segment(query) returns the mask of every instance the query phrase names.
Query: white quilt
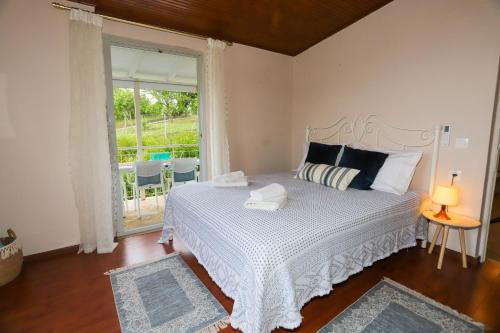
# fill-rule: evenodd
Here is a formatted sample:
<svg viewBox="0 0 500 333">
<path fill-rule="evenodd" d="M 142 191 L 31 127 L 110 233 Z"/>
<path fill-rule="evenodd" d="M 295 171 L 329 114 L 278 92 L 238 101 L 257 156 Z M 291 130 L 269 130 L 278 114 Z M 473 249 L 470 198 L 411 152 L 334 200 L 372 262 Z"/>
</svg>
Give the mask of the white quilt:
<svg viewBox="0 0 500 333">
<path fill-rule="evenodd" d="M 317 184 L 295 179 L 289 172 L 248 178 L 251 186 L 235 188 L 214 188 L 210 182 L 183 185 L 172 189 L 166 202 L 162 242 L 169 238 L 172 227 L 227 296 L 235 300 L 230 325 L 247 333 L 268 332 L 278 327 L 292 329 L 299 326 L 302 318 L 300 312 L 304 304 L 314 297 L 328 294 L 332 289 L 332 285 L 344 281 L 351 275 L 401 249 L 416 245 L 416 238 L 421 238 L 424 232 L 423 226 L 417 222 L 421 194 L 409 192 L 401 196 L 377 191 L 362 191 L 351 189 L 343 192 Z M 289 195 L 287 207 L 274 212 L 243 209 L 243 204 L 249 196 L 249 192 L 274 182 L 284 185 Z"/>
</svg>

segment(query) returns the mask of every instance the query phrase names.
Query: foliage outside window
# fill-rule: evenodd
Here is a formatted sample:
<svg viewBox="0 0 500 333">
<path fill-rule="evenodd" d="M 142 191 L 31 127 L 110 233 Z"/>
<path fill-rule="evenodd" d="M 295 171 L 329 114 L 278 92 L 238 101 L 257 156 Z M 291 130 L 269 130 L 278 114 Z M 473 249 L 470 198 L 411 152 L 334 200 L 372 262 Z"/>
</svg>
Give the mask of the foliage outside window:
<svg viewBox="0 0 500 333">
<path fill-rule="evenodd" d="M 145 160 L 151 159 L 151 154 L 155 152 L 170 152 L 172 157 L 199 157 L 198 112 L 198 93 L 151 90 L 140 90 L 142 141 Z M 129 163 L 137 160 L 137 141 L 135 125 L 134 96 L 134 89 L 115 88 L 113 92 L 114 96 L 114 111 L 119 163 Z M 170 145 L 188 145 L 174 148 Z M 156 148 L 147 148 L 153 146 Z"/>
</svg>

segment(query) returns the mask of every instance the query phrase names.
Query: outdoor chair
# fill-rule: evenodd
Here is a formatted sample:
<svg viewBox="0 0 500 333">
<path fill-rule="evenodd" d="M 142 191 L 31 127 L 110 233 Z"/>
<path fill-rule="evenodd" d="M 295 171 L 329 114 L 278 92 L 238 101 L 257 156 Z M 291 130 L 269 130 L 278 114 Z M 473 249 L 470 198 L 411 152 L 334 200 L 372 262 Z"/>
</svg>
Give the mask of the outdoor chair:
<svg viewBox="0 0 500 333">
<path fill-rule="evenodd" d="M 156 204 L 157 208 L 159 208 L 157 188 L 161 188 L 163 197 L 165 200 L 165 194 L 166 192 L 163 177 L 163 161 L 159 160 L 154 161 L 137 161 L 135 164 L 135 180 L 133 188 L 133 195 L 135 200 L 136 206 L 136 210 L 139 218 L 141 218 L 140 201 L 140 191 L 148 189 L 154 189 Z"/>
<path fill-rule="evenodd" d="M 172 186 L 176 186 L 188 182 L 194 181 L 198 181 L 196 172 L 197 166 L 197 158 L 178 158 L 171 161 L 172 181 Z"/>
</svg>

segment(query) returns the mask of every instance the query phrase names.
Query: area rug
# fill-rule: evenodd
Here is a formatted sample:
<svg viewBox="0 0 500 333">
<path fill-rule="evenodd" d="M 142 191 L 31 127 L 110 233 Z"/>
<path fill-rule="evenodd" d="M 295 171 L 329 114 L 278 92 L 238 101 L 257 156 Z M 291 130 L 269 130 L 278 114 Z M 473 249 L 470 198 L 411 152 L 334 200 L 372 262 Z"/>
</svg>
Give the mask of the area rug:
<svg viewBox="0 0 500 333">
<path fill-rule="evenodd" d="M 428 333 L 447 332 L 483 332 L 484 328 L 482 324 L 473 321 L 468 317 L 452 309 L 389 279 L 384 279 L 322 328 L 318 333 L 341 333 L 345 332 L 354 333 L 362 332 L 367 333 L 381 332 L 404 333 L 419 333 L 424 332 Z"/>
<path fill-rule="evenodd" d="M 179 255 L 175 253 L 154 261 L 109 271 L 110 278 L 122 333 L 193 333 L 197 332 L 204 333 L 217 332 L 229 324 L 229 318 L 228 313 L 190 269 Z"/>
</svg>

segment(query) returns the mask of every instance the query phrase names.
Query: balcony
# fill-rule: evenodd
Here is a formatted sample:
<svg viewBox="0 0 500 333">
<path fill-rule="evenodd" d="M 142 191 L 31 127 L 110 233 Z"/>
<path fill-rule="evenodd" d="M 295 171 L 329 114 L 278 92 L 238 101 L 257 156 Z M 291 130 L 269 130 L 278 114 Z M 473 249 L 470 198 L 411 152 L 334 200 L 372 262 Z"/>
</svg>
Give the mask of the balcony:
<svg viewBox="0 0 500 333">
<path fill-rule="evenodd" d="M 133 184 L 135 180 L 135 175 L 133 165 L 138 159 L 138 153 L 139 147 L 118 147 L 117 152 L 117 157 L 118 161 L 123 161 L 119 165 L 121 180 L 123 203 L 123 231 L 128 232 L 134 229 L 151 227 L 162 223 L 164 207 L 164 200 L 161 191 L 158 191 L 158 207 L 156 201 L 154 190 L 143 190 L 140 196 L 141 212 L 141 217 L 137 216 L 136 203 L 133 197 Z M 161 160 L 165 161 L 165 166 L 163 174 L 166 191 L 165 196 L 170 188 L 171 180 L 171 173 L 168 166 L 169 160 L 173 158 L 199 158 L 199 148 L 198 144 L 174 144 L 170 145 L 146 146 L 142 147 L 142 160 Z"/>
</svg>

